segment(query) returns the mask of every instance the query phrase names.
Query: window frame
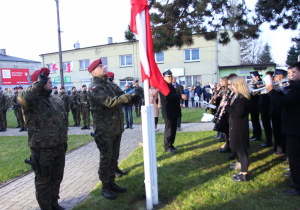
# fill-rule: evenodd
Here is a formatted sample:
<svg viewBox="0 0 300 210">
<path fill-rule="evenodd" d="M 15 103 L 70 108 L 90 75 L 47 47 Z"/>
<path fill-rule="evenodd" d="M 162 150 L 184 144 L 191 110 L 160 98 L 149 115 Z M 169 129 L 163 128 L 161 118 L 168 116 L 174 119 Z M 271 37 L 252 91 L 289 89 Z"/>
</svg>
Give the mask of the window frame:
<svg viewBox="0 0 300 210">
<path fill-rule="evenodd" d="M 191 49 L 185 49 L 184 52 L 184 62 L 199 62 L 200 60 L 200 48 L 193 48 Z M 193 59 L 193 54 L 191 53 L 195 50 L 198 50 L 199 56 L 199 58 L 197 59 Z M 188 61 L 186 58 L 186 51 L 189 51 L 189 55 L 190 59 Z"/>
<path fill-rule="evenodd" d="M 90 60 L 89 59 L 85 59 L 83 60 L 79 60 L 79 70 L 87 70 L 90 64 Z M 84 68 L 81 68 L 81 62 L 84 62 Z M 86 60 L 87 61 L 89 62 L 88 66 L 85 65 Z"/>
<path fill-rule="evenodd" d="M 156 63 L 164 63 L 164 52 L 158 52 L 154 54 L 155 59 Z M 163 57 L 163 60 L 161 61 L 157 61 L 157 55 L 158 53 L 162 53 Z"/>
<path fill-rule="evenodd" d="M 71 64 L 71 61 L 66 61 L 68 62 L 63 62 L 62 65 L 63 67 L 63 72 L 67 72 L 68 71 L 67 67 L 70 62 Z M 64 68 L 65 66 L 66 68 L 65 70 Z"/>
<path fill-rule="evenodd" d="M 132 67 L 133 65 L 133 61 L 132 54 L 128 54 L 126 55 L 120 55 L 120 67 Z M 129 65 L 127 65 L 126 60 L 127 56 L 131 56 L 131 64 Z M 124 62 L 125 60 L 125 65 L 122 65 L 122 57 L 126 58 L 125 59 Z"/>
</svg>

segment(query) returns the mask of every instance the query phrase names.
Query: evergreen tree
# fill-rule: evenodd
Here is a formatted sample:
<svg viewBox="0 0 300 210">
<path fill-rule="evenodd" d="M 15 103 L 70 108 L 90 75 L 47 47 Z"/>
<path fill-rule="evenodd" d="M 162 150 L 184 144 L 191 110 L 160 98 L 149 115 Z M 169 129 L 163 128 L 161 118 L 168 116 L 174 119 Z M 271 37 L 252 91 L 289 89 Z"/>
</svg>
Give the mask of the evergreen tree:
<svg viewBox="0 0 300 210">
<path fill-rule="evenodd" d="M 258 59 L 258 64 L 262 64 L 271 63 L 273 59 L 272 58 L 271 51 L 271 47 L 267 44 L 269 43 L 266 43 L 263 50 L 262 51 Z"/>
<path fill-rule="evenodd" d="M 129 23 L 128 28 L 125 32 L 125 39 L 128 41 L 135 41 L 136 39 L 135 34 L 131 31 L 130 26 L 130 25 Z"/>
<path fill-rule="evenodd" d="M 296 47 L 293 45 L 288 52 L 286 63 L 289 67 L 290 66 L 294 64 L 294 63 L 298 61 L 299 50 L 297 53 Z"/>
<path fill-rule="evenodd" d="M 250 11 L 247 7 L 244 0 L 171 0 L 148 0 L 149 7 L 154 10 L 150 10 L 154 49 L 157 52 L 162 51 L 174 46 L 180 47 L 184 45 L 189 45 L 193 44 L 193 40 L 192 36 L 195 34 L 202 35 L 207 40 L 215 40 L 219 32 L 219 42 L 223 44 L 227 44 L 231 38 L 228 31 L 232 31 L 235 39 L 239 40 L 259 37 L 259 25 L 255 18 L 249 18 L 248 15 Z"/>
<path fill-rule="evenodd" d="M 280 26 L 281 26 L 285 29 L 289 29 L 296 30 L 298 25 L 300 22 L 300 1 L 298 0 L 267 0 L 269 1 L 263 0 L 258 0 L 255 7 L 255 11 L 258 17 L 258 19 L 261 23 L 266 22 L 272 23 L 271 24 L 270 28 L 272 29 L 276 29 Z"/>
</svg>

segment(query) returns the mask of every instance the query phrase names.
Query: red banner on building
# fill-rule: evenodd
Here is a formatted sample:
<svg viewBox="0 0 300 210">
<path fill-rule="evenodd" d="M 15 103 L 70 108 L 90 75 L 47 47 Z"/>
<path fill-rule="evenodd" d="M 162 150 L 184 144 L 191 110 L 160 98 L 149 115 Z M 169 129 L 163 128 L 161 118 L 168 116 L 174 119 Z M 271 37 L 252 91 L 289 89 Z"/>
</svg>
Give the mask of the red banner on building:
<svg viewBox="0 0 300 210">
<path fill-rule="evenodd" d="M 2 85 L 27 85 L 31 84 L 27 81 L 27 77 L 29 74 L 29 69 L 18 69 L 2 68 L 1 71 Z"/>
</svg>

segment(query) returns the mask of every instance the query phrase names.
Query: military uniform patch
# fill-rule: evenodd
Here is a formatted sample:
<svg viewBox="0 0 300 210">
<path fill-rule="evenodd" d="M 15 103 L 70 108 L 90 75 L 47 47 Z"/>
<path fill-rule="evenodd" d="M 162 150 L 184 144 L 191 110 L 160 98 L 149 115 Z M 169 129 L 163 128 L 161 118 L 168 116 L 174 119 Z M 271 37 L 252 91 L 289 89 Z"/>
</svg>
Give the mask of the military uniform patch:
<svg viewBox="0 0 300 210">
<path fill-rule="evenodd" d="M 92 90 L 94 90 L 98 87 L 94 86 L 93 85 Z"/>
</svg>

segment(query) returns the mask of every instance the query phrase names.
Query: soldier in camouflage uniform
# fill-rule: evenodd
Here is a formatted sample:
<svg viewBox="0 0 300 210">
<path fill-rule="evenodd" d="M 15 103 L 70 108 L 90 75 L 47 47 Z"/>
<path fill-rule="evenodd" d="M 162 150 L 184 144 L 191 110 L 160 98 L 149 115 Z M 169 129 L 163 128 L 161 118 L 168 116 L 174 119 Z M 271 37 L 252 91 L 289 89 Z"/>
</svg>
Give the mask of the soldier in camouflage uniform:
<svg viewBox="0 0 300 210">
<path fill-rule="evenodd" d="M 0 131 L 3 132 L 8 131 L 6 130 L 7 126 L 6 113 L 9 106 L 8 103 L 8 99 L 7 97 L 2 90 L 0 86 Z"/>
<path fill-rule="evenodd" d="M 82 92 L 80 92 L 79 97 L 81 110 L 79 111 L 81 112 L 84 125 L 81 129 L 90 129 L 89 124 L 90 126 L 90 105 L 87 92 L 87 86 L 84 84 L 82 87 Z"/>
<path fill-rule="evenodd" d="M 27 131 L 27 127 L 24 121 L 23 113 L 21 107 L 20 103 L 17 100 L 16 107 L 17 119 L 20 125 L 21 129 L 19 130 L 20 132 L 25 131 Z M 18 88 L 18 96 L 19 94 L 23 89 L 22 85 L 21 87 L 20 85 Z"/>
<path fill-rule="evenodd" d="M 88 96 L 90 100 L 90 106 L 93 111 L 93 124 L 95 141 L 100 152 L 100 161 L 98 173 L 99 177 L 102 182 L 102 195 L 108 199 L 116 199 L 114 192 L 124 192 L 128 189 L 119 186 L 115 184 L 115 170 L 117 170 L 119 154 L 121 137 L 124 130 L 124 117 L 121 105 L 130 102 L 134 94 L 126 94 L 115 84 L 107 81 L 107 77 L 105 67 L 99 58 L 89 66 L 88 71 L 93 75 L 93 80 L 88 89 Z"/>
<path fill-rule="evenodd" d="M 35 176 L 36 198 L 41 209 L 64 209 L 58 204 L 60 185 L 63 178 L 65 159 L 65 154 L 67 147 L 67 117 L 62 100 L 58 97 L 51 95 L 52 89 L 52 83 L 50 77 L 48 77 L 50 70 L 46 68 L 42 68 L 39 70 L 35 71 L 31 77 L 33 84 L 20 93 L 19 92 L 18 100 L 20 103 L 24 112 L 25 119 L 28 126 L 28 143 L 31 153 L 30 160 Z"/>
<path fill-rule="evenodd" d="M 141 113 L 141 108 L 144 96 L 143 94 L 144 92 L 142 87 L 140 85 L 139 87 L 139 82 L 140 81 L 136 80 L 135 81 L 131 86 L 132 89 L 138 89 L 139 92 L 142 93 L 142 94 L 134 104 L 135 108 L 136 117 L 140 117 Z"/>
<path fill-rule="evenodd" d="M 63 102 L 65 110 L 66 111 L 68 119 L 69 119 L 70 103 L 70 99 L 69 94 L 68 96 L 65 92 L 65 87 L 62 86 L 60 89 L 60 93 L 57 95 L 60 97 Z M 68 120 L 68 124 L 69 126 L 69 122 Z"/>
<path fill-rule="evenodd" d="M 70 96 L 71 105 L 71 109 L 73 117 L 74 122 L 75 122 L 74 126 L 80 126 L 80 120 L 81 122 L 80 113 L 80 107 L 79 94 L 77 92 L 76 87 L 73 87 L 72 90 L 72 92 Z"/>
<path fill-rule="evenodd" d="M 57 86 L 54 86 L 53 89 L 53 95 L 58 96 L 58 90 Z"/>
<path fill-rule="evenodd" d="M 18 125 L 16 128 L 20 128 L 20 124 L 18 119 L 17 110 L 18 103 L 17 99 L 18 95 L 18 87 L 14 87 L 14 94 L 12 99 L 13 107 L 12 109 L 14 110 L 14 113 L 16 117 Z"/>
</svg>

